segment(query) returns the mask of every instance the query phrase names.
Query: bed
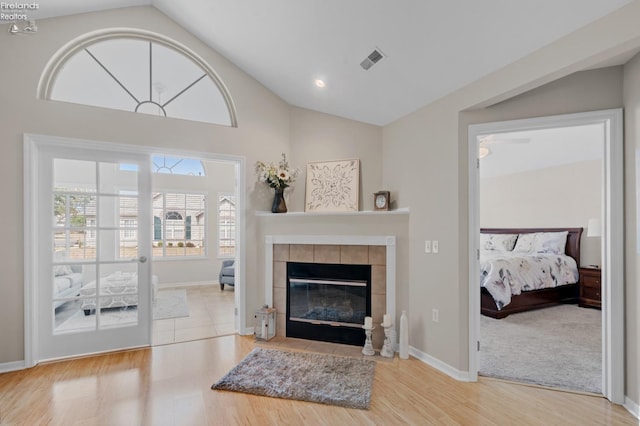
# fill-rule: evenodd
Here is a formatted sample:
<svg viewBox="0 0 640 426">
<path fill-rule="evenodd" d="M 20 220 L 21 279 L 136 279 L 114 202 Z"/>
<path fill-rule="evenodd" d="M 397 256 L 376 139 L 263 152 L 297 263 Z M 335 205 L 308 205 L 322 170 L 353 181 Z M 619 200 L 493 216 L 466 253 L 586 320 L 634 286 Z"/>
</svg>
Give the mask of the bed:
<svg viewBox="0 0 640 426">
<path fill-rule="evenodd" d="M 481 228 L 480 272 L 481 296 L 481 313 L 492 318 L 501 319 L 513 313 L 526 311 L 564 303 L 577 303 L 580 259 L 580 240 L 584 228 Z M 557 237 L 566 232 L 566 242 L 564 246 L 564 253 L 544 249 L 539 251 L 550 253 L 524 252 L 518 245 L 518 238 L 525 248 L 527 243 L 535 241 L 534 234 L 544 233 L 543 237 Z M 528 273 L 533 269 L 542 269 L 545 277 L 532 278 L 533 274 Z M 505 266 L 508 257 L 521 256 L 520 260 L 510 260 L 517 270 Z M 516 251 L 519 253 L 490 253 L 488 249 L 494 249 L 497 245 L 503 252 Z M 508 246 L 515 235 L 511 251 Z M 524 265 L 527 273 L 521 273 Z M 514 283 L 521 279 L 520 286 Z M 489 241 L 496 235 L 495 241 Z"/>
</svg>

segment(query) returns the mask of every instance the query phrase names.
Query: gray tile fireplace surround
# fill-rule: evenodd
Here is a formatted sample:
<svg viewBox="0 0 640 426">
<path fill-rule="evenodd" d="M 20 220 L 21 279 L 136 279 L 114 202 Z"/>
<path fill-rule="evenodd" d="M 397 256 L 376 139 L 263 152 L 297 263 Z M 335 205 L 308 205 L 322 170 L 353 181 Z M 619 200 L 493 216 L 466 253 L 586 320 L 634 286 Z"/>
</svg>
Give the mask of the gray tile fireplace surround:
<svg viewBox="0 0 640 426">
<path fill-rule="evenodd" d="M 267 276 L 265 292 L 266 303 L 277 309 L 277 321 L 276 336 L 286 337 L 286 302 L 287 262 L 295 262 L 339 264 L 371 265 L 372 294 L 371 299 L 371 306 L 373 321 L 376 327 L 373 333 L 373 344 L 376 349 L 382 348 L 384 337 L 383 329 L 379 326 L 385 313 L 391 314 L 391 318 L 395 318 L 395 237 L 391 236 L 376 237 L 372 236 L 296 236 L 266 236 L 266 262 Z"/>
</svg>

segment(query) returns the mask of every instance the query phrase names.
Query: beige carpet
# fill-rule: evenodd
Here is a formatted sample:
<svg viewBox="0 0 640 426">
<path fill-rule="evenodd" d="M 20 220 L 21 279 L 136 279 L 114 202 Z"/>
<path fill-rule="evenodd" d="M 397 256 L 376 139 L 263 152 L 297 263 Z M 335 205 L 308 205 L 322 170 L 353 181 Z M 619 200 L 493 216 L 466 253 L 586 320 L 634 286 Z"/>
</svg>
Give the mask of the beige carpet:
<svg viewBox="0 0 640 426">
<path fill-rule="evenodd" d="M 256 348 L 211 388 L 215 390 L 228 390 L 266 396 L 315 402 L 353 408 L 365 409 L 369 407 L 375 367 L 375 361 L 356 358 L 305 352 L 293 352 L 262 348 Z"/>
<path fill-rule="evenodd" d="M 561 305 L 553 307 L 514 314 L 500 320 L 481 316 L 479 371 L 481 375 L 553 387 L 596 393 L 602 393 L 602 366 L 601 311 L 587 308 L 581 308 L 576 305 Z"/>
</svg>

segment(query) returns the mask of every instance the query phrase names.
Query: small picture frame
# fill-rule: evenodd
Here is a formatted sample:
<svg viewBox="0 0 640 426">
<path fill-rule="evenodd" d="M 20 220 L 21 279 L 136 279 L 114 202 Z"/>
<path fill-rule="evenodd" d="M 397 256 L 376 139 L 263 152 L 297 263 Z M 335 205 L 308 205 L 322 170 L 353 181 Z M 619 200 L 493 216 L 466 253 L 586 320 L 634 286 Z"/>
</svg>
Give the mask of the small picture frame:
<svg viewBox="0 0 640 426">
<path fill-rule="evenodd" d="M 358 159 L 344 160 L 308 163 L 306 173 L 305 212 L 335 212 L 358 211 L 359 199 L 359 174 L 360 164 Z"/>
</svg>

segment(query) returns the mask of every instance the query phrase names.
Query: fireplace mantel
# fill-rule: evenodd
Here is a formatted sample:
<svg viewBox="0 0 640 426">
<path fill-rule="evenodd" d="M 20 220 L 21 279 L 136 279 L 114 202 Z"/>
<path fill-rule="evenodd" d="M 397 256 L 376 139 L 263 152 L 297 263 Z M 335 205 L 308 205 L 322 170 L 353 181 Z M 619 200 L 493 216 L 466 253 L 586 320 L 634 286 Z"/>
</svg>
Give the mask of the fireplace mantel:
<svg viewBox="0 0 640 426">
<path fill-rule="evenodd" d="M 396 237 L 392 235 L 381 236 L 359 235 L 266 235 L 265 240 L 265 303 L 269 306 L 274 306 L 273 300 L 274 290 L 274 245 L 286 244 L 295 245 L 326 245 L 349 246 L 384 246 L 386 254 L 386 314 L 390 315 L 396 324 Z"/>
<path fill-rule="evenodd" d="M 399 208 L 394 210 L 384 211 L 373 211 L 369 210 L 361 211 L 328 212 L 304 212 L 298 211 L 274 214 L 270 211 L 256 211 L 255 215 L 259 217 L 290 217 L 294 216 L 299 217 L 324 216 L 363 216 L 374 215 L 381 216 L 408 215 L 410 212 L 409 208 Z"/>
</svg>

